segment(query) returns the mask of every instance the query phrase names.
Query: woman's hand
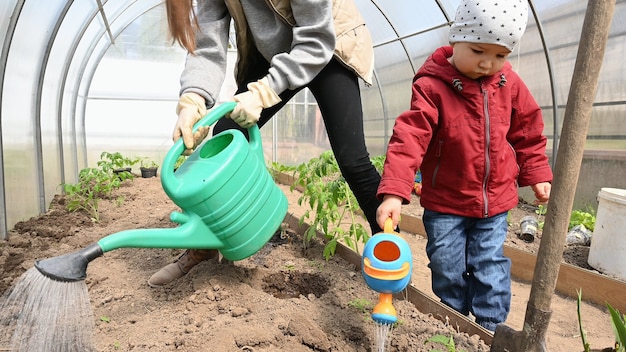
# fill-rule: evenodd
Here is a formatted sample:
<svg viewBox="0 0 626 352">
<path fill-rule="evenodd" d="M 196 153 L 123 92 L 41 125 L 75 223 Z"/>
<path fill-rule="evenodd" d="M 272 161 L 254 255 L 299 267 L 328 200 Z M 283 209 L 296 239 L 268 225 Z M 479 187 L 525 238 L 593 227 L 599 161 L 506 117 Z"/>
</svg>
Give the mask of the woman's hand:
<svg viewBox="0 0 626 352">
<path fill-rule="evenodd" d="M 195 93 L 183 93 L 180 98 L 176 110 L 178 117 L 178 119 L 172 136 L 175 143 L 182 136 L 186 149 L 183 155 L 189 155 L 197 145 L 201 143 L 208 134 L 210 128 L 207 126 L 202 126 L 193 134 L 193 126 L 203 117 L 207 114 L 207 111 L 204 98 Z"/>
<path fill-rule="evenodd" d="M 233 100 L 238 103 L 229 117 L 240 126 L 243 128 L 249 128 L 258 122 L 262 109 L 271 107 L 282 101 L 273 89 L 269 86 L 267 78 L 264 78 L 258 81 L 247 84 L 248 91 L 238 94 L 233 97 Z"/>
</svg>

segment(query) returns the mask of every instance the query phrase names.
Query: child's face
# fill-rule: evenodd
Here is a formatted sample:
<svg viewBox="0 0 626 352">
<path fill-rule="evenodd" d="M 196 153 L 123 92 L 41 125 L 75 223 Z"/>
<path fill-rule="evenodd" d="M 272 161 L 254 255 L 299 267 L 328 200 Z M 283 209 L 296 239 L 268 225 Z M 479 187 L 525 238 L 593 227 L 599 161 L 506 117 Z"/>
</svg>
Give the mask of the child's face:
<svg viewBox="0 0 626 352">
<path fill-rule="evenodd" d="M 503 46 L 492 44 L 461 42 L 451 44 L 453 48 L 453 53 L 449 60 L 452 65 L 465 76 L 472 79 L 477 79 L 481 77 L 493 75 L 502 69 L 510 52 L 508 49 Z"/>
</svg>

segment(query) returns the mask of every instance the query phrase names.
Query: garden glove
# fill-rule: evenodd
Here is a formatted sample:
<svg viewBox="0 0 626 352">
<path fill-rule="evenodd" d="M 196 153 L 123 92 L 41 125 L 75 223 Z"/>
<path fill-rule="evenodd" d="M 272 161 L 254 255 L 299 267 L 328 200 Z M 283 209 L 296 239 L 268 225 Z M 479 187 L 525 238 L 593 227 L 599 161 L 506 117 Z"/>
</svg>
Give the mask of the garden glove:
<svg viewBox="0 0 626 352">
<path fill-rule="evenodd" d="M 233 97 L 233 100 L 238 103 L 230 115 L 231 119 L 243 128 L 249 128 L 258 122 L 262 109 L 271 107 L 282 101 L 273 89 L 269 86 L 267 78 L 263 78 L 263 79 L 247 84 L 248 91 L 238 94 Z"/>
<path fill-rule="evenodd" d="M 209 126 L 205 126 L 199 127 L 197 131 L 193 134 L 193 126 L 203 117 L 207 114 L 207 111 L 204 98 L 195 93 L 183 93 L 180 98 L 176 110 L 178 118 L 173 134 L 173 140 L 176 141 L 182 136 L 186 149 L 183 154 L 188 155 L 205 139 L 209 132 L 210 128 Z"/>
</svg>

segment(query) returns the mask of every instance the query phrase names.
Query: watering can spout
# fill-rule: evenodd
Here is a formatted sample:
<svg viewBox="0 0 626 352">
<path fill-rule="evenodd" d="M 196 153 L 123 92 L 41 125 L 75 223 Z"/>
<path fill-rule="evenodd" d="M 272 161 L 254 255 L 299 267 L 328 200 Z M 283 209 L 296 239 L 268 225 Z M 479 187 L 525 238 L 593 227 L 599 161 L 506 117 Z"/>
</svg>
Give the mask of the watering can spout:
<svg viewBox="0 0 626 352">
<path fill-rule="evenodd" d="M 86 270 L 89 262 L 99 257 L 104 253 L 101 247 L 96 242 L 86 247 L 79 251 L 60 256 L 38 261 L 35 264 L 35 266 L 41 274 L 55 281 L 70 282 L 80 281 L 86 279 Z"/>
<path fill-rule="evenodd" d="M 178 212 L 172 212 L 169 219 L 182 225 L 175 228 L 155 229 L 137 229 L 127 230 L 112 234 L 99 240 L 98 243 L 101 248 L 105 252 L 120 248 L 164 248 L 187 249 L 219 249 L 223 247 L 223 244 L 197 214 L 189 212 L 180 213 Z"/>
<path fill-rule="evenodd" d="M 121 231 L 102 238 L 97 242 L 79 251 L 56 257 L 37 261 L 35 267 L 45 276 L 56 281 L 69 282 L 85 280 L 87 267 L 90 262 L 99 257 L 105 252 L 120 248 L 163 248 L 220 249 L 224 244 L 215 236 L 198 215 L 191 213 L 184 213 L 174 212 L 170 215 L 171 220 L 182 225 L 175 228 L 159 229 L 137 229 Z"/>
<path fill-rule="evenodd" d="M 392 294 L 388 293 L 380 293 L 379 297 L 379 301 L 373 309 L 372 314 L 372 320 L 379 324 L 386 325 L 394 325 L 397 321 L 397 312 L 395 308 L 392 303 Z"/>
</svg>

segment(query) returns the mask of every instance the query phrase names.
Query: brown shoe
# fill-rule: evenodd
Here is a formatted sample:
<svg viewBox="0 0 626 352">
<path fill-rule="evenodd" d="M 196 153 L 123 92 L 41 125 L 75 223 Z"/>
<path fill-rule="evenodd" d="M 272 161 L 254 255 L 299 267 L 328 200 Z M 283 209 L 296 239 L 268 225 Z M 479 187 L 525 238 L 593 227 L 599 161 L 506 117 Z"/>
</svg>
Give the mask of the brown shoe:
<svg viewBox="0 0 626 352">
<path fill-rule="evenodd" d="M 188 249 L 172 263 L 167 265 L 151 276 L 148 281 L 148 285 L 152 287 L 161 287 L 183 276 L 191 270 L 196 265 L 203 261 L 210 259 L 219 259 L 219 251 L 212 249 L 204 250 L 198 250 Z"/>
</svg>

